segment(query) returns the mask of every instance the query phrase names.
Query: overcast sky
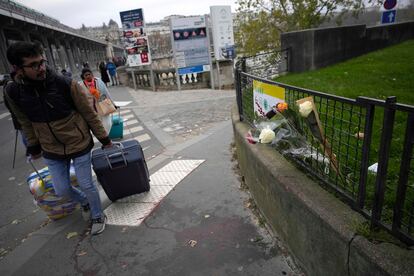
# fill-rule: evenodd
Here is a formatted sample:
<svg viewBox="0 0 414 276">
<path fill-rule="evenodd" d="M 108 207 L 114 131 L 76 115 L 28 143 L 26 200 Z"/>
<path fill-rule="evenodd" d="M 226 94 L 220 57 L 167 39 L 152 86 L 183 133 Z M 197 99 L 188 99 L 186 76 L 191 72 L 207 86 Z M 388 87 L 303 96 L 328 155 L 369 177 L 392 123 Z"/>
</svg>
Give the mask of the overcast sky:
<svg viewBox="0 0 414 276">
<path fill-rule="evenodd" d="M 39 11 L 58 20 L 62 23 L 71 27 L 80 28 L 83 22 L 86 26 L 100 26 L 104 22 L 107 24 L 110 19 L 114 20 L 121 26 L 120 21 L 119 12 L 133 9 L 142 8 L 144 12 L 144 17 L 146 22 L 153 22 L 158 21 L 166 16 L 174 14 L 185 15 L 201 15 L 210 13 L 209 7 L 215 5 L 230 5 L 234 13 L 236 8 L 235 0 L 148 0 L 144 1 L 136 0 L 13 0 L 19 3 Z"/>
</svg>

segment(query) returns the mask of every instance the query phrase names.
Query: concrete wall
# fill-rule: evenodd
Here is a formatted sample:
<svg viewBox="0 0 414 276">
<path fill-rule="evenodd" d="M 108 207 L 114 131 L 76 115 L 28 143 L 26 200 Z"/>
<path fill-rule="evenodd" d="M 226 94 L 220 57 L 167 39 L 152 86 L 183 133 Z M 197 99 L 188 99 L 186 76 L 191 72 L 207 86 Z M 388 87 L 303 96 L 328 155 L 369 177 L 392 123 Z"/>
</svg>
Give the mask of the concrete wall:
<svg viewBox="0 0 414 276">
<path fill-rule="evenodd" d="M 246 142 L 245 135 L 249 129 L 248 125 L 240 121 L 235 107 L 232 116 L 237 154 L 240 170 L 259 209 L 278 236 L 282 238 L 289 248 L 295 259 L 308 275 L 414 275 L 414 251 L 406 250 L 389 243 L 375 244 L 371 243 L 364 238 L 356 235 L 355 230 L 357 224 L 364 222 L 363 218 L 333 195 L 324 190 L 320 186 L 298 170 L 274 149 L 267 145 L 257 144 L 253 145 Z"/>
<path fill-rule="evenodd" d="M 289 72 L 302 72 L 317 69 L 349 59 L 363 54 L 396 44 L 409 39 L 414 39 L 414 21 L 403 23 L 377 26 L 368 28 L 364 25 L 356 25 L 350 26 L 315 29 L 285 33 L 281 34 L 281 45 L 282 49 L 290 48 L 290 57 Z"/>
</svg>

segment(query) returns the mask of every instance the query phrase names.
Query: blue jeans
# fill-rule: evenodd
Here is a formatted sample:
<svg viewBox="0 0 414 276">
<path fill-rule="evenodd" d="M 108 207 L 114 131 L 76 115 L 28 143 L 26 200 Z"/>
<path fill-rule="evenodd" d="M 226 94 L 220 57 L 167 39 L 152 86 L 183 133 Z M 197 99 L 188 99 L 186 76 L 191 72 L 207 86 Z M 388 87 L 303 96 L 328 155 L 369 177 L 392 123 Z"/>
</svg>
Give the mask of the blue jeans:
<svg viewBox="0 0 414 276">
<path fill-rule="evenodd" d="M 53 186 L 57 195 L 61 197 L 66 197 L 78 202 L 82 205 L 89 203 L 91 211 L 91 218 L 94 219 L 102 217 L 102 208 L 98 190 L 92 179 L 91 164 L 91 156 L 90 152 L 79 157 L 73 158 L 73 163 L 77 180 L 81 190 L 73 187 L 70 182 L 70 160 L 53 160 L 44 158 L 44 160 L 49 169 L 52 178 Z"/>
</svg>

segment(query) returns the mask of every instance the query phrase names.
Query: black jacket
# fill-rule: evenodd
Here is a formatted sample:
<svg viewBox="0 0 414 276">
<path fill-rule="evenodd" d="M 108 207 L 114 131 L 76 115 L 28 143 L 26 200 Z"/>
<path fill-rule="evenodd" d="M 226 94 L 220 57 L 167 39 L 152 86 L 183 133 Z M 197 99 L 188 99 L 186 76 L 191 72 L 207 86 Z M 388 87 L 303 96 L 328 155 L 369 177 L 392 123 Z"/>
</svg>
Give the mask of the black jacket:
<svg viewBox="0 0 414 276">
<path fill-rule="evenodd" d="M 12 83 L 6 87 L 5 95 L 13 112 L 21 124 L 24 132 L 28 140 L 28 153 L 35 155 L 43 152 L 44 157 L 51 159 L 64 159 L 77 157 L 87 153 L 93 148 L 93 140 L 90 134 L 90 129 L 104 146 L 111 142 L 97 114 L 90 105 L 88 98 L 90 95 L 76 82 L 62 76 L 57 75 L 52 71 L 48 69 L 46 80 L 37 82 L 23 80 Z"/>
</svg>

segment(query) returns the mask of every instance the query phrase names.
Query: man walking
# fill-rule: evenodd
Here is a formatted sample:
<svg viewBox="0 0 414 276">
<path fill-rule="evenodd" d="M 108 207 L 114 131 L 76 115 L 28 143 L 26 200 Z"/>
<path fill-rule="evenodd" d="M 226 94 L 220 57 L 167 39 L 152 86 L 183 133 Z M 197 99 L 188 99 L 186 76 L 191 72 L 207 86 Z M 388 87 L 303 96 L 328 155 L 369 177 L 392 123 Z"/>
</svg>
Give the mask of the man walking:
<svg viewBox="0 0 414 276">
<path fill-rule="evenodd" d="M 69 197 L 81 203 L 83 211 L 86 215 L 89 211 L 92 223 L 91 234 L 95 235 L 101 233 L 105 228 L 106 218 L 102 211 L 98 190 L 93 181 L 91 170 L 91 156 L 90 152 L 94 145 L 90 130 L 97 137 L 104 147 L 110 147 L 112 144 L 97 114 L 90 105 L 88 100 L 89 94 L 82 90 L 81 86 L 72 80 L 56 74 L 46 66 L 47 62 L 44 57 L 41 43 L 23 42 L 17 42 L 9 47 L 7 51 L 7 59 L 21 78 L 7 86 L 5 96 L 19 121 L 26 136 L 28 143 L 27 151 L 34 160 L 42 156 L 49 169 L 56 194 L 62 197 Z M 71 186 L 69 172 L 71 159 L 73 163 L 75 172 L 81 191 Z"/>
<path fill-rule="evenodd" d="M 117 76 L 116 67 L 116 65 L 110 60 L 108 60 L 106 67 L 106 68 L 108 71 L 111 79 L 112 85 L 112 86 L 117 85 L 119 84 Z"/>
</svg>

